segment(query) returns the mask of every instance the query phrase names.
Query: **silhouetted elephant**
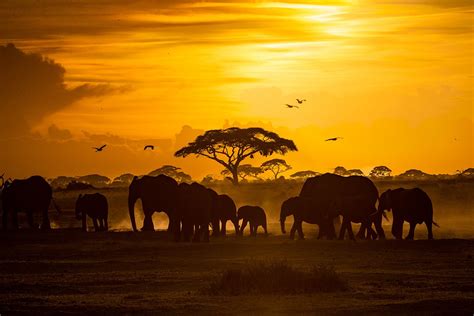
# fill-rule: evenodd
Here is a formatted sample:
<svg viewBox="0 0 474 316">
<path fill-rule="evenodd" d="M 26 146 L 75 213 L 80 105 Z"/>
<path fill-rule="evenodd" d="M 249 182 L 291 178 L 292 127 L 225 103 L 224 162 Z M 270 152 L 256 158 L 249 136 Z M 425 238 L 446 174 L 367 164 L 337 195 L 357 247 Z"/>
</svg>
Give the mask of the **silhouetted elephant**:
<svg viewBox="0 0 474 316">
<path fill-rule="evenodd" d="M 82 230 L 87 232 L 87 220 L 86 216 L 92 218 L 95 231 L 108 231 L 108 204 L 107 200 L 105 196 L 99 193 L 93 194 L 80 194 L 76 202 L 75 209 L 75 214 L 77 219 L 80 220 L 82 219 Z"/>
<path fill-rule="evenodd" d="M 198 242 L 202 239 L 207 242 L 209 241 L 209 225 L 211 221 L 211 213 L 213 204 L 212 193 L 203 186 L 197 183 L 193 183 L 190 185 L 182 182 L 179 186 L 179 197 L 177 205 L 177 211 L 174 223 L 173 230 L 175 234 L 175 240 L 179 240 L 181 231 L 185 241 L 189 241 L 192 234 L 194 233 L 193 240 L 194 242 Z"/>
<path fill-rule="evenodd" d="M 134 178 L 129 187 L 128 205 L 130 218 L 133 231 L 137 231 L 134 213 L 134 208 L 135 202 L 139 199 L 141 199 L 144 213 L 144 222 L 141 231 L 154 231 L 152 216 L 154 212 L 164 212 L 168 215 L 169 221 L 169 232 L 173 221 L 178 198 L 178 183 L 172 178 L 165 175 L 159 175 L 155 177 L 151 176 L 143 176 L 142 178 L 134 177 Z"/>
<path fill-rule="evenodd" d="M 392 234 L 397 239 L 402 239 L 404 221 L 407 221 L 410 225 L 410 230 L 405 239 L 413 239 L 415 228 L 417 224 L 425 223 L 428 231 L 428 239 L 433 239 L 432 229 L 432 225 L 439 227 L 433 220 L 433 209 L 431 200 L 427 194 L 422 190 L 418 188 L 411 189 L 397 188 L 399 189 L 385 191 L 380 197 L 378 210 L 381 214 L 386 210 L 392 210 L 393 214 Z"/>
<path fill-rule="evenodd" d="M 290 238 L 294 239 L 295 232 L 298 231 L 299 239 L 304 239 L 304 234 L 302 228 L 302 222 L 313 224 L 317 224 L 319 227 L 319 231 L 318 240 L 324 235 L 324 230 L 323 226 L 327 223 L 326 219 L 324 215 L 328 208 L 327 201 L 314 200 L 309 198 L 299 197 L 292 197 L 283 202 L 281 206 L 280 218 L 281 230 L 283 234 L 286 234 L 285 225 L 286 217 L 293 215 L 294 219 L 293 225 L 290 231 Z"/>
<path fill-rule="evenodd" d="M 41 229 L 47 230 L 51 228 L 48 213 L 48 209 L 52 199 L 52 191 L 51 187 L 43 177 L 39 176 L 32 176 L 32 177 L 20 180 L 14 180 L 4 185 L 2 192 L 3 224 L 3 229 L 6 230 L 8 225 L 8 214 L 12 212 L 12 223 L 14 229 L 18 229 L 18 224 L 17 213 L 21 211 L 26 212 L 29 226 L 32 228 L 38 228 L 38 225 L 34 223 L 34 214 L 38 213 L 42 214 L 42 220 Z M 54 200 L 53 203 L 59 214 L 60 211 Z"/>
<path fill-rule="evenodd" d="M 250 206 L 246 205 L 239 208 L 237 214 L 238 220 L 242 220 L 242 224 L 240 230 L 240 235 L 243 235 L 243 232 L 248 222 L 250 225 L 250 236 L 256 236 L 258 227 L 262 226 L 264 230 L 266 235 L 268 234 L 267 229 L 267 224 L 265 211 L 261 207 L 257 206 Z"/>
<path fill-rule="evenodd" d="M 226 227 L 227 221 L 231 221 L 234 226 L 236 235 L 239 235 L 239 221 L 237 217 L 236 207 L 234 201 L 227 195 L 223 194 L 218 196 L 217 203 L 217 217 L 221 224 L 221 228 L 220 231 L 222 236 L 226 236 Z"/>
<path fill-rule="evenodd" d="M 341 225 L 340 238 L 343 238 L 346 229 L 353 238 L 351 222 L 362 222 L 361 228 L 358 235 L 365 235 L 365 230 L 369 230 L 369 236 L 375 234 L 370 228 L 373 221 L 375 225 L 379 238 L 384 239 L 385 235 L 381 224 L 382 220 L 382 216 L 376 211 L 375 204 L 378 198 L 378 192 L 375 186 L 371 180 L 367 178 L 359 176 L 342 177 L 342 176 L 327 173 L 322 175 L 310 178 L 306 180 L 300 193 L 301 197 L 313 199 L 318 206 L 322 202 L 328 204 L 328 208 L 325 215 L 325 222 L 323 226 L 323 231 L 329 239 L 336 237 L 333 223 L 333 219 L 339 215 L 343 215 L 343 224 Z M 357 204 L 352 204 L 352 200 L 357 200 Z"/>
</svg>

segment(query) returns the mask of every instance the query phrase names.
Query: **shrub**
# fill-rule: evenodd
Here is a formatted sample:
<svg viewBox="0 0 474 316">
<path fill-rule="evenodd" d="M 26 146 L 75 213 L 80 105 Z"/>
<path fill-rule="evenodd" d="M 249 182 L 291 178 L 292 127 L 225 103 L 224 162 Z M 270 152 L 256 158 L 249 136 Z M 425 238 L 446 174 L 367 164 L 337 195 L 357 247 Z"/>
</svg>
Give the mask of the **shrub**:
<svg viewBox="0 0 474 316">
<path fill-rule="evenodd" d="M 207 291 L 211 295 L 231 295 L 254 294 L 296 294 L 322 292 L 326 292 L 345 291 L 349 289 L 347 282 L 331 267 L 323 266 L 314 266 L 308 270 L 297 270 L 286 261 L 276 260 L 271 261 L 252 261 L 247 263 L 241 268 L 231 268 L 223 272 L 221 276 L 211 283 Z"/>
</svg>

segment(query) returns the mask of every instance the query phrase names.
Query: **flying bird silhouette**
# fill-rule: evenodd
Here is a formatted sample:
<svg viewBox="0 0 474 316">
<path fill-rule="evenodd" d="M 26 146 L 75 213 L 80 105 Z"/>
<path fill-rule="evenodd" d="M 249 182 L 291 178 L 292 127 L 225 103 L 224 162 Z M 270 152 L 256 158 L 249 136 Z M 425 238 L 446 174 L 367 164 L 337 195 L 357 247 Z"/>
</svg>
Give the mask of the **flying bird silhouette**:
<svg viewBox="0 0 474 316">
<path fill-rule="evenodd" d="M 299 106 L 289 104 L 285 104 L 287 107 L 291 109 L 292 108 L 298 108 L 299 110 Z"/>
<path fill-rule="evenodd" d="M 154 145 L 147 145 L 144 147 L 144 151 L 145 150 L 149 149 L 154 150 Z"/>
<path fill-rule="evenodd" d="M 329 138 L 324 141 L 336 141 L 340 139 L 343 139 L 343 137 L 332 137 L 334 138 Z"/>
<path fill-rule="evenodd" d="M 297 98 L 296 101 L 299 103 L 297 104 L 301 104 L 306 101 L 308 100 L 304 99 L 301 99 L 301 100 Z"/>
<path fill-rule="evenodd" d="M 97 151 L 95 152 L 99 152 L 104 151 L 102 150 L 106 147 L 106 144 L 105 144 L 100 147 L 91 147 Z"/>
</svg>

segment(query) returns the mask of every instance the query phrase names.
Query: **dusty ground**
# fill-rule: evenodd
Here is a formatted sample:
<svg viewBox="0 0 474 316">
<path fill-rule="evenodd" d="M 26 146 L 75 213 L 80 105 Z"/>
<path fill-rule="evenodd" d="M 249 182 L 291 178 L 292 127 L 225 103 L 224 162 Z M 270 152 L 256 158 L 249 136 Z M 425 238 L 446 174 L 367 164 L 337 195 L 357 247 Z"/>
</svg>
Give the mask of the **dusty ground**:
<svg viewBox="0 0 474 316">
<path fill-rule="evenodd" d="M 206 244 L 169 243 L 165 232 L 145 233 L 118 232 L 100 233 L 83 233 L 75 229 L 59 229 L 46 233 L 27 231 L 0 233 L 0 313 L 5 316 L 14 313 L 43 313 L 170 314 L 288 314 L 292 313 L 325 314 L 461 314 L 472 315 L 474 311 L 474 239 L 449 239 L 405 241 L 317 241 L 311 233 L 305 241 L 291 241 L 281 235 L 236 238 L 232 236 Z M 313 264 L 331 265 L 348 281 L 351 288 L 350 292 L 301 295 L 275 296 L 210 296 L 200 291 L 221 271 L 229 267 L 237 267 L 254 258 L 284 258 L 296 266 L 307 267 Z M 423 237 L 425 232 L 422 227 L 420 232 Z"/>
</svg>

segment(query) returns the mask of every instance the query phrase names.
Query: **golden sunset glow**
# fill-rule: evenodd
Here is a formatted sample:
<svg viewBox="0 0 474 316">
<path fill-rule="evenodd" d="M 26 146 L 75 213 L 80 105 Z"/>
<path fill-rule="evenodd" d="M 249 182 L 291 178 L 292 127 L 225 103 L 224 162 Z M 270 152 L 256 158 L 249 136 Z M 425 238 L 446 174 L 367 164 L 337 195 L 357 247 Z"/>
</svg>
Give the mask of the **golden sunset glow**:
<svg viewBox="0 0 474 316">
<path fill-rule="evenodd" d="M 285 156 L 296 170 L 328 171 L 338 165 L 366 170 L 376 165 L 388 165 L 396 172 L 417 168 L 430 173 L 450 173 L 473 165 L 473 4 L 469 1 L 414 0 L 304 1 L 139 1 L 135 2 L 89 1 L 65 3 L 52 1 L 24 1 L 21 6 L 9 0 L 0 4 L 0 44 L 12 43 L 25 52 L 35 52 L 49 57 L 66 68 L 65 81 L 70 88 L 83 84 L 108 84 L 114 92 L 95 97 L 84 98 L 41 117 L 41 121 L 29 122 L 32 132 L 47 137 L 47 130 L 52 124 L 70 131 L 72 136 L 62 148 L 48 139 L 45 144 L 32 145 L 33 140 L 18 141 L 14 133 L 0 140 L 10 151 L 0 161 L 9 174 L 17 177 L 39 172 L 46 175 L 100 173 L 113 176 L 125 172 L 144 173 L 166 163 L 178 165 L 196 177 L 219 173 L 218 165 L 203 160 L 174 158 L 173 153 L 181 145 L 176 137 L 185 124 L 201 131 L 229 126 L 262 126 L 294 140 L 300 151 Z M 137 152 L 131 140 L 152 139 L 162 141 L 154 153 Z M 86 150 L 92 141 L 103 143 L 105 138 L 111 149 L 99 158 Z M 46 152 L 36 154 L 37 164 L 33 167 L 26 146 L 49 146 Z M 284 103 L 295 103 L 295 97 L 309 100 L 299 109 L 286 109 Z M 337 136 L 344 137 L 344 141 L 328 144 L 323 139 Z M 85 150 L 81 164 L 69 162 Z"/>
</svg>

